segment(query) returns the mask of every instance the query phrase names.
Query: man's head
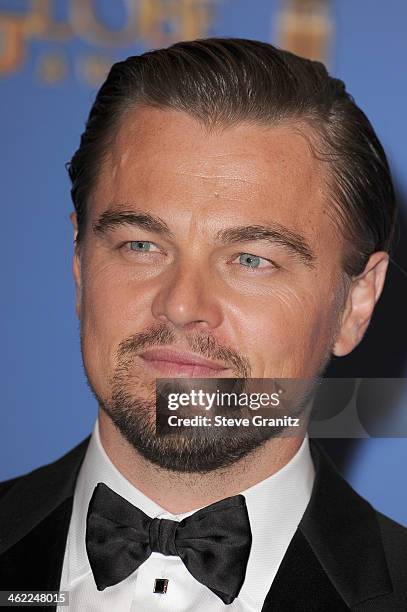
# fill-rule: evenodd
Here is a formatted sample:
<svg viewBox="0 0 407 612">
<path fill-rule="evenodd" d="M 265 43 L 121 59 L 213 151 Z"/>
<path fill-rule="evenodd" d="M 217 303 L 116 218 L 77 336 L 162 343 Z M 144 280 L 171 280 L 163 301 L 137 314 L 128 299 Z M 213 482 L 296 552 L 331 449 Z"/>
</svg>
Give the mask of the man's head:
<svg viewBox="0 0 407 612">
<path fill-rule="evenodd" d="M 250 433 L 223 440 L 221 432 L 201 446 L 174 437 L 160 445 L 154 434 L 153 388 L 155 377 L 179 375 L 180 367 L 163 369 L 150 350 L 159 347 L 191 352 L 214 362 L 213 377 L 312 378 L 320 374 L 332 354 L 345 355 L 361 341 L 383 287 L 395 214 L 394 194 L 385 155 L 368 120 L 346 92 L 343 83 L 329 77 L 323 66 L 252 40 L 209 40 L 182 43 L 114 65 L 94 104 L 80 146 L 69 165 L 77 231 L 74 269 L 84 362 L 89 381 L 101 405 L 132 444 L 148 458 L 167 467 L 194 469 L 224 465 L 246 454 L 261 442 Z M 206 372 L 202 366 L 181 371 L 192 376 Z"/>
</svg>

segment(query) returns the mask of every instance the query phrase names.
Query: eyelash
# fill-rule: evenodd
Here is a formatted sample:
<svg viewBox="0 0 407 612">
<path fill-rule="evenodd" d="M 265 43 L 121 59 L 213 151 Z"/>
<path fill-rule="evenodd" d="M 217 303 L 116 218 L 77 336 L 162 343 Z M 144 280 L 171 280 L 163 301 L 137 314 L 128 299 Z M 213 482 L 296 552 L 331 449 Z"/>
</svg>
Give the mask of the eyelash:
<svg viewBox="0 0 407 612">
<path fill-rule="evenodd" d="M 140 242 L 143 243 L 148 243 L 160 250 L 158 246 L 154 242 L 146 240 L 134 240 L 132 241 L 127 241 L 118 246 L 119 249 L 125 249 L 134 253 L 148 253 L 151 251 L 138 251 L 133 249 L 132 250 L 130 244 Z M 255 258 L 259 258 L 260 260 L 265 261 L 272 265 L 273 269 L 277 269 L 281 268 L 273 260 L 259 256 L 249 252 L 239 252 L 234 254 L 231 261 L 235 261 L 235 260 L 243 255 L 247 255 Z M 252 268 L 249 266 L 242 266 L 241 267 L 252 271 L 260 269 L 264 268 Z M 156 251 L 152 251 L 153 253 L 158 252 Z"/>
</svg>

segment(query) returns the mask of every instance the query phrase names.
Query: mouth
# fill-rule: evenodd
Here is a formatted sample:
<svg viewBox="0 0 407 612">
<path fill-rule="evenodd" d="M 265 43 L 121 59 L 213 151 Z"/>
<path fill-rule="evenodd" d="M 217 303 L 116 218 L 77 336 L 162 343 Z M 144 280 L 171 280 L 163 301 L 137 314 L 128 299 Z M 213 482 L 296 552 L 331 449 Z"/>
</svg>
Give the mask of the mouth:
<svg viewBox="0 0 407 612">
<path fill-rule="evenodd" d="M 230 369 L 216 362 L 201 357 L 193 353 L 178 351 L 167 348 L 158 348 L 147 350 L 139 355 L 147 367 L 164 377 L 170 378 L 175 377 L 198 377 L 203 378 L 220 377 L 218 378 L 226 377 Z"/>
</svg>

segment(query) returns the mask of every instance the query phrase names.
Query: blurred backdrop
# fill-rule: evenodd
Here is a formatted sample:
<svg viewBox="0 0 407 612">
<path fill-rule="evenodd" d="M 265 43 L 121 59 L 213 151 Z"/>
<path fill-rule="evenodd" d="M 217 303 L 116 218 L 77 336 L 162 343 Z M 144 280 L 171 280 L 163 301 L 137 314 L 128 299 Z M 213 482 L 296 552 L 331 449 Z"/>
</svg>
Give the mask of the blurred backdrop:
<svg viewBox="0 0 407 612">
<path fill-rule="evenodd" d="M 78 325 L 74 310 L 74 288 L 71 273 L 72 241 L 70 187 L 64 165 L 77 147 L 92 101 L 111 64 L 119 59 L 180 40 L 211 36 L 233 36 L 266 40 L 310 58 L 323 60 L 335 76 L 342 78 L 358 103 L 371 120 L 389 156 L 401 204 L 400 240 L 392 261 L 384 294 L 365 339 L 351 356 L 333 362 L 327 374 L 338 377 L 406 377 L 407 367 L 407 276 L 405 216 L 407 212 L 407 158 L 405 116 L 407 100 L 406 60 L 407 56 L 407 2 L 401 0 L 209 0 L 0 0 L 0 106 L 1 162 L 0 166 L 1 202 L 1 335 L 0 480 L 10 478 L 55 459 L 90 433 L 98 409 L 86 383 L 80 356 Z M 407 461 L 407 440 L 402 437 L 387 438 L 326 440 L 322 442 L 352 485 L 382 511 L 407 525 L 407 490 L 405 472 Z"/>
</svg>

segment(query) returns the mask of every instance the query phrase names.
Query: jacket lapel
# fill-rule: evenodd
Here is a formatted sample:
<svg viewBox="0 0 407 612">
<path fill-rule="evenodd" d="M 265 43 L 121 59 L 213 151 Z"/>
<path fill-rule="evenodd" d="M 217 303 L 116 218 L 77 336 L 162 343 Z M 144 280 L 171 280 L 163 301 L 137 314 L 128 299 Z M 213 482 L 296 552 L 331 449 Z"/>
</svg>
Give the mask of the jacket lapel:
<svg viewBox="0 0 407 612">
<path fill-rule="evenodd" d="M 297 530 L 290 544 L 262 608 L 262 612 L 303 612 L 307 610 L 314 612 L 342 612 L 349 609 L 345 602 L 333 585 L 301 531 Z"/>
<path fill-rule="evenodd" d="M 13 590 L 58 591 L 59 589 L 66 539 L 72 508 L 72 496 L 64 501 L 29 532 L 0 556 L 0 585 L 3 590 Z"/>
<path fill-rule="evenodd" d="M 1 500 L 0 507 L 0 590 L 59 590 L 66 541 L 72 509 L 74 488 L 78 471 L 84 457 L 89 440 L 88 438 L 59 460 L 18 479 Z"/>
<path fill-rule="evenodd" d="M 304 604 L 312 602 L 312 612 L 339 611 L 348 610 L 360 603 L 392 592 L 392 586 L 385 558 L 379 526 L 374 509 L 348 485 L 319 446 L 311 440 L 311 450 L 316 473 L 314 486 L 310 501 L 294 537 L 291 542 L 263 606 L 263 611 L 293 612 L 305 610 Z"/>
</svg>

